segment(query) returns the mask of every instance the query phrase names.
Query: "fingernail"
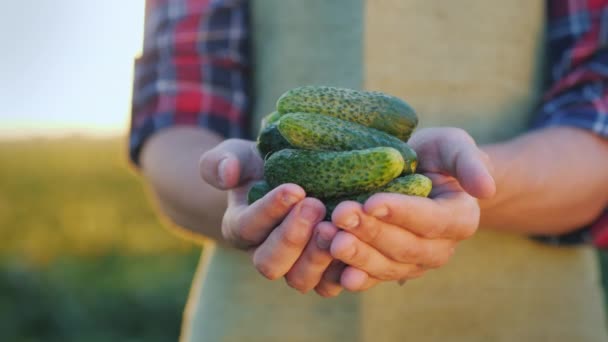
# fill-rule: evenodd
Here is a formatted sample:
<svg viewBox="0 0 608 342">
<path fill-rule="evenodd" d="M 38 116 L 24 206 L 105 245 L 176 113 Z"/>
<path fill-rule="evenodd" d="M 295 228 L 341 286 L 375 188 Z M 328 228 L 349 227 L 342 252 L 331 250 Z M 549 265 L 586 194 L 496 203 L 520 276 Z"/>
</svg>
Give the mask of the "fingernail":
<svg viewBox="0 0 608 342">
<path fill-rule="evenodd" d="M 228 157 L 224 157 L 219 163 L 218 168 L 218 177 L 220 182 L 222 186 L 226 186 L 226 174 L 225 176 L 226 169 L 228 162 Z"/>
<path fill-rule="evenodd" d="M 290 193 L 287 193 L 283 195 L 282 200 L 285 205 L 290 206 L 298 202 L 299 198 L 294 195 Z"/>
<path fill-rule="evenodd" d="M 387 208 L 383 206 L 376 209 L 372 212 L 372 216 L 376 217 L 377 218 L 382 218 L 387 216 L 388 214 L 388 208 Z"/>
<path fill-rule="evenodd" d="M 303 205 L 300 211 L 300 216 L 305 220 L 309 222 L 314 222 L 318 217 L 318 213 L 314 207 L 307 205 Z"/>
<path fill-rule="evenodd" d="M 317 234 L 316 243 L 318 248 L 322 250 L 329 250 L 331 243 L 331 239 L 328 239 L 320 234 L 321 233 Z"/>
<path fill-rule="evenodd" d="M 356 227 L 359 225 L 360 221 L 359 217 L 357 215 L 353 215 L 349 218 L 348 218 L 344 224 L 344 228 L 349 229 L 351 229 Z"/>
</svg>

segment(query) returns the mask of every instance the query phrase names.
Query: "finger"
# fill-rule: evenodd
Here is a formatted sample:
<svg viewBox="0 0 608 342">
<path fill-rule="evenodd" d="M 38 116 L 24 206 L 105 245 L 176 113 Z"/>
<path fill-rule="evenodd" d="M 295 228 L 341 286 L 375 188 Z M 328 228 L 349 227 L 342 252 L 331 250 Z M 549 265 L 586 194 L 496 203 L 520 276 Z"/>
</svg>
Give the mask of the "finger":
<svg viewBox="0 0 608 342">
<path fill-rule="evenodd" d="M 330 244 L 338 229 L 329 222 L 320 222 L 315 228 L 312 239 L 308 243 L 304 251 L 286 275 L 285 278 L 289 286 L 303 293 L 310 291 L 319 283 L 325 271 L 328 267 L 333 259 L 328 250 Z"/>
<path fill-rule="evenodd" d="M 433 199 L 397 194 L 381 193 L 370 197 L 363 206 L 363 212 L 387 223 L 404 228 L 419 236 L 430 239 L 443 239 L 462 240 L 468 238 L 474 234 L 477 228 L 479 220 L 479 207 L 475 199 L 463 192 L 450 192 Z"/>
<path fill-rule="evenodd" d="M 326 298 L 338 296 L 343 289 L 343 288 L 340 284 L 340 279 L 342 272 L 346 267 L 346 265 L 339 261 L 334 259 L 330 265 L 324 273 L 318 285 L 314 287 L 315 292 L 321 296 Z"/>
<path fill-rule="evenodd" d="M 440 144 L 439 149 L 439 154 L 441 161 L 441 167 L 443 171 L 455 176 L 465 191 L 466 191 L 472 196 L 478 198 L 490 198 L 495 194 L 496 188 L 494 180 L 490 172 L 490 160 L 488 156 L 477 147 L 473 139 L 468 134 L 458 139 L 453 139 L 448 142 Z"/>
<path fill-rule="evenodd" d="M 411 264 L 404 264 L 396 262 L 387 258 L 375 249 L 364 243 L 348 232 L 340 231 L 335 237 L 330 248 L 330 252 L 332 256 L 350 266 L 355 267 L 367 273 L 372 277 L 382 280 L 396 280 L 404 278 L 411 272 L 415 270 L 418 266 Z"/>
<path fill-rule="evenodd" d="M 330 222 L 320 222 L 316 228 L 317 232 L 317 236 L 315 241 L 317 246 L 320 250 L 329 251 L 330 246 L 333 239 L 338 232 L 338 228 Z"/>
<path fill-rule="evenodd" d="M 246 188 L 238 188 L 228 193 L 228 207 L 222 223 L 222 232 L 225 239 L 238 247 L 244 247 L 255 246 L 261 243 L 271 232 L 287 215 L 295 204 L 299 202 L 305 198 L 305 193 L 302 188 L 294 184 L 283 184 L 273 190 L 251 205 L 247 205 L 246 196 Z"/>
<path fill-rule="evenodd" d="M 357 292 L 367 290 L 378 284 L 381 281 L 372 277 L 371 277 L 365 272 L 359 269 L 355 268 L 351 266 L 347 266 L 342 273 L 340 281 L 341 285 L 347 290 L 353 292 Z"/>
<path fill-rule="evenodd" d="M 335 210 L 333 214 L 335 225 L 355 235 L 358 239 L 376 249 L 382 254 L 392 260 L 400 263 L 417 264 L 430 268 L 437 268 L 447 263 L 453 252 L 455 242 L 447 239 L 432 239 L 422 238 L 403 228 L 380 220 L 363 212 L 362 207 L 359 203 L 351 202 L 346 202 L 339 205 Z"/>
<path fill-rule="evenodd" d="M 257 270 L 267 278 L 273 280 L 277 279 L 285 275 L 292 267 L 302 253 L 311 237 L 314 227 L 325 216 L 325 209 L 323 204 L 318 199 L 312 198 L 306 198 L 299 203 L 294 208 L 277 228 L 272 231 L 268 237 L 256 250 L 253 256 L 253 262 Z"/>
<path fill-rule="evenodd" d="M 241 185 L 250 180 L 257 179 L 261 179 L 263 174 L 263 161 L 258 153 L 254 142 L 240 139 L 229 139 L 224 141 L 202 155 L 199 164 L 202 178 L 211 185 L 220 189 L 229 189 Z"/>
</svg>

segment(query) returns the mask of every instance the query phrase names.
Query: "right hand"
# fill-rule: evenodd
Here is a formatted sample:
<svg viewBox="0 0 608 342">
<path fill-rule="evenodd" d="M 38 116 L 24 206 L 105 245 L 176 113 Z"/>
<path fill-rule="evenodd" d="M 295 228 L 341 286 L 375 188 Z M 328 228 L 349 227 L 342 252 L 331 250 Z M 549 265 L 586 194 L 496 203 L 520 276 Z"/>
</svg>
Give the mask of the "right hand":
<svg viewBox="0 0 608 342">
<path fill-rule="evenodd" d="M 305 191 L 297 184 L 282 184 L 251 205 L 247 204 L 247 193 L 253 181 L 261 179 L 263 175 L 263 162 L 253 142 L 239 139 L 227 139 L 201 156 L 200 167 L 202 178 L 211 185 L 219 189 L 228 190 L 228 206 L 222 221 L 222 234 L 227 243 L 250 253 L 254 267 L 265 277 L 272 280 L 285 276 L 287 283 L 292 287 L 302 292 L 306 292 L 314 288 L 322 296 L 335 296 L 340 292 L 339 277 L 343 265 L 333 262 L 328 250 L 330 243 L 337 231 L 334 226 L 326 222 L 321 222 L 325 214 L 325 206 L 318 199 L 307 197 Z"/>
</svg>

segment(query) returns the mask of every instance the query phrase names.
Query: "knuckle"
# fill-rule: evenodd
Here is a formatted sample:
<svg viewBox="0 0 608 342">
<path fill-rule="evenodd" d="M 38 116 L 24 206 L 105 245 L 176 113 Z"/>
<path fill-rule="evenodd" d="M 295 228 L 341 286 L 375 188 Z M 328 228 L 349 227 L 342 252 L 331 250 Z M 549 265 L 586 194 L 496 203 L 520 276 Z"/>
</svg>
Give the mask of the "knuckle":
<svg viewBox="0 0 608 342">
<path fill-rule="evenodd" d="M 309 236 L 309 229 L 307 229 L 298 225 L 290 224 L 292 225 L 286 225 L 280 237 L 280 240 L 283 245 L 289 248 L 300 248 L 308 242 Z"/>
<path fill-rule="evenodd" d="M 380 234 L 380 228 L 378 224 L 368 224 L 366 225 L 362 225 L 358 233 L 364 237 L 366 241 L 372 244 L 377 241 Z"/>
<path fill-rule="evenodd" d="M 352 266 L 361 267 L 365 265 L 367 258 L 366 254 L 360 247 L 355 244 L 353 244 L 353 246 L 349 249 L 344 252 L 344 259 L 349 261 L 349 262 Z"/>
<path fill-rule="evenodd" d="M 396 254 L 395 257 L 396 261 L 404 263 L 406 262 L 410 262 L 414 259 L 416 255 L 415 256 L 414 250 L 411 245 L 407 244 L 404 244 L 399 250 Z"/>
<path fill-rule="evenodd" d="M 266 202 L 263 210 L 265 215 L 274 220 L 278 220 L 285 216 L 286 212 L 288 211 L 289 207 L 285 202 L 284 195 L 278 194 Z"/>
</svg>

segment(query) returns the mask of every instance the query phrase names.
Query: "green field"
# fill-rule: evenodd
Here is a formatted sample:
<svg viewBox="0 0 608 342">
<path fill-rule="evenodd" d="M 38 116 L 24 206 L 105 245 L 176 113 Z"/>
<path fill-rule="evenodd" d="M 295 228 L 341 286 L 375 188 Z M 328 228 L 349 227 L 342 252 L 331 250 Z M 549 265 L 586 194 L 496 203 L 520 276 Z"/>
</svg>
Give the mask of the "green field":
<svg viewBox="0 0 608 342">
<path fill-rule="evenodd" d="M 136 173 L 128 167 L 123 139 L 108 139 L 100 140 L 68 138 L 59 140 L 0 141 L 0 266 L 0 341 L 176 341 L 182 312 L 201 247 L 178 238 L 161 225 Z"/>
<path fill-rule="evenodd" d="M 176 341 L 183 309 L 201 247 L 178 238 L 159 222 L 142 184 L 135 172 L 127 166 L 126 151 L 123 139 L 98 140 L 75 138 L 56 140 L 32 140 L 0 143 L 0 277 L 0 341 Z M 602 254 L 602 258 L 608 263 L 608 255 Z M 605 271 L 604 284 L 608 282 Z"/>
</svg>

